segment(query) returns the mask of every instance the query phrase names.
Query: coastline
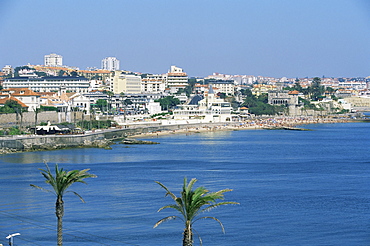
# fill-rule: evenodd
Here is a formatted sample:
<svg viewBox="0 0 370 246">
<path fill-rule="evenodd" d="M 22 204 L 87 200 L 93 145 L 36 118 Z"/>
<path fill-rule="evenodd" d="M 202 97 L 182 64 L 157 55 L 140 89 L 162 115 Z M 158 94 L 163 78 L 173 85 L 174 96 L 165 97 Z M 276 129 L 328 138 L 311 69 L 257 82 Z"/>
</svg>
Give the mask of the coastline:
<svg viewBox="0 0 370 246">
<path fill-rule="evenodd" d="M 135 134 L 130 136 L 130 138 L 155 138 L 160 136 L 164 136 L 174 134 L 186 134 L 186 135 L 204 132 L 224 131 L 247 130 L 277 129 L 282 128 L 301 129 L 296 127 L 301 125 L 318 124 L 346 123 L 355 121 L 348 119 L 321 118 L 294 117 L 274 117 L 276 118 L 258 119 L 253 119 L 244 121 L 236 122 L 228 122 L 220 123 L 219 125 L 210 127 L 205 124 L 199 124 L 199 127 L 189 127 L 186 125 L 179 125 L 179 129 L 173 130 L 165 130 L 142 133 Z"/>
<path fill-rule="evenodd" d="M 298 128 L 299 125 L 341 123 L 356 122 L 350 119 L 326 118 L 300 117 L 272 117 L 270 118 L 250 119 L 245 121 L 231 122 L 208 123 L 178 124 L 172 122 L 167 125 L 163 125 L 155 127 L 145 126 L 137 126 L 131 125 L 127 128 L 112 129 L 77 135 L 48 135 L 42 136 L 38 135 L 32 136 L 15 136 L 11 138 L 7 138 L 0 142 L 0 155 L 15 153 L 41 151 L 62 149 L 75 148 L 101 148 L 110 149 L 110 146 L 119 140 L 131 140 L 147 138 L 151 139 L 173 134 L 183 134 L 188 135 L 205 132 L 227 131 L 248 130 L 261 130 L 265 129 L 270 130 L 282 129 L 287 130 L 306 130 L 308 129 Z M 141 140 L 133 142 L 144 144 Z"/>
</svg>

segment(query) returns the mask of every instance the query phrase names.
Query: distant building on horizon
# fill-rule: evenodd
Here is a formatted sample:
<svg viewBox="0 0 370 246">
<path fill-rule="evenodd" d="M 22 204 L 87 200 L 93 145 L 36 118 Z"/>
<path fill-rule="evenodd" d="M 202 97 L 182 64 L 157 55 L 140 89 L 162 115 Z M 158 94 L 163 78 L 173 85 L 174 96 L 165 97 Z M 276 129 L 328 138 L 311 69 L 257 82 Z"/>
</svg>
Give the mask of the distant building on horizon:
<svg viewBox="0 0 370 246">
<path fill-rule="evenodd" d="M 120 66 L 120 61 L 115 57 L 107 57 L 103 59 L 101 63 L 101 66 L 103 70 L 115 71 L 119 70 Z"/>
<path fill-rule="evenodd" d="M 52 66 L 54 67 L 63 66 L 63 57 L 60 55 L 53 53 L 52 54 L 46 55 L 44 57 L 44 65 L 47 66 Z"/>
</svg>

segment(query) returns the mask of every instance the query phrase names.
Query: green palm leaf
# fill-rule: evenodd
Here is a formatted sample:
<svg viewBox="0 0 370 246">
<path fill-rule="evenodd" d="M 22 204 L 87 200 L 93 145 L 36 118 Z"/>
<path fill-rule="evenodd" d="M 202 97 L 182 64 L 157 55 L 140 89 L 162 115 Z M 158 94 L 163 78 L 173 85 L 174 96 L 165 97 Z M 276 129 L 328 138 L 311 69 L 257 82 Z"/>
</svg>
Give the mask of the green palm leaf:
<svg viewBox="0 0 370 246">
<path fill-rule="evenodd" d="M 88 173 L 89 169 L 79 170 L 66 171 L 62 168 L 59 168 L 57 164 L 55 166 L 55 175 L 53 175 L 49 167 L 45 161 L 46 169 L 39 169 L 42 175 L 45 179 L 45 183 L 49 184 L 52 188 L 52 190 L 45 189 L 39 186 L 31 184 L 30 186 L 39 189 L 43 191 L 50 192 L 55 194 L 57 198 L 55 207 L 56 211 L 56 215 L 58 220 L 57 236 L 58 246 L 62 246 L 62 218 L 64 214 L 64 206 L 63 197 L 66 192 L 70 192 L 74 194 L 79 197 L 82 202 L 84 202 L 83 198 L 75 191 L 67 191 L 68 188 L 74 183 L 78 182 L 87 184 L 84 180 L 86 178 L 94 178 L 98 176 Z"/>
<path fill-rule="evenodd" d="M 183 217 L 173 216 L 169 216 L 162 219 L 155 224 L 154 228 L 163 222 L 175 219 L 176 218 L 181 218 L 185 223 L 183 242 L 183 246 L 189 246 L 193 244 L 193 231 L 192 227 L 195 222 L 202 219 L 212 219 L 216 221 L 220 224 L 222 230 L 224 233 L 224 228 L 220 220 L 214 217 L 207 216 L 203 217 L 198 217 L 200 213 L 206 212 L 223 205 L 236 204 L 240 204 L 236 202 L 217 202 L 217 200 L 224 200 L 224 193 L 226 192 L 233 191 L 230 189 L 225 189 L 215 192 L 211 192 L 203 187 L 199 187 L 194 190 L 193 187 L 197 180 L 194 178 L 187 182 L 187 178 L 185 176 L 182 190 L 180 193 L 180 197 L 175 196 L 167 187 L 160 182 L 156 181 L 166 192 L 165 196 L 170 196 L 174 200 L 176 204 L 167 205 L 159 209 L 158 212 L 162 211 L 163 209 L 170 208 L 174 209 L 180 213 Z M 202 246 L 202 240 L 197 232 L 199 240 Z"/>
</svg>

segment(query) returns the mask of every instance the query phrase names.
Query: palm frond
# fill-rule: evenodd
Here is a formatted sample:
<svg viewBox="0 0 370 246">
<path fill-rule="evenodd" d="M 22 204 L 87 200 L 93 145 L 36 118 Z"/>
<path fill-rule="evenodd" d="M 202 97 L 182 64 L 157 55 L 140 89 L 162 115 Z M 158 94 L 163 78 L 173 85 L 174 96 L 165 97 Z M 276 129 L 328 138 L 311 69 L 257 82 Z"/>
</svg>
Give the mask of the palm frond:
<svg viewBox="0 0 370 246">
<path fill-rule="evenodd" d="M 80 200 L 84 203 L 86 202 L 84 200 L 77 192 L 73 191 L 66 191 L 69 193 L 70 192 L 74 194 L 78 197 L 79 197 Z"/>
<path fill-rule="evenodd" d="M 159 212 L 164 209 L 169 208 L 175 209 L 176 210 L 180 212 L 181 213 L 182 212 L 181 208 L 177 205 L 173 204 L 169 205 L 167 205 L 163 207 L 162 207 L 156 212 Z"/>
<path fill-rule="evenodd" d="M 166 195 L 165 193 L 165 196 L 170 195 L 173 200 L 176 200 L 177 197 L 164 185 L 158 181 L 154 181 L 167 191 Z"/>
<path fill-rule="evenodd" d="M 43 191 L 53 193 L 53 191 L 51 190 L 45 189 L 41 187 L 36 185 L 30 184 L 31 187 L 39 189 Z"/>
<path fill-rule="evenodd" d="M 223 233 L 225 233 L 224 227 L 221 221 L 218 219 L 214 217 L 213 217 L 205 216 L 207 217 L 202 217 L 197 219 L 192 222 L 193 225 L 196 221 L 204 219 L 212 219 L 218 222 L 220 225 L 222 229 Z"/>
<path fill-rule="evenodd" d="M 239 203 L 235 202 L 221 202 L 219 203 L 213 204 L 201 210 L 200 213 L 205 212 L 207 212 L 213 209 L 222 205 L 228 205 L 232 204 L 239 205 Z"/>
<path fill-rule="evenodd" d="M 62 197 L 66 191 L 73 183 L 78 182 L 87 183 L 83 179 L 91 177 L 95 178 L 97 176 L 93 174 L 88 173 L 89 169 L 79 170 L 73 170 L 68 172 L 62 168 L 59 168 L 58 164 L 55 164 L 55 175 L 51 172 L 50 168 L 46 162 L 44 161 L 46 168 L 44 169 L 39 169 L 44 178 L 46 183 L 51 185 L 56 195 Z M 73 193 L 77 196 L 84 202 L 84 201 L 80 195 L 74 192 Z M 47 190 L 40 187 L 42 191 L 43 190 Z M 38 187 L 33 186 L 36 188 Z"/>
<path fill-rule="evenodd" d="M 204 245 L 202 244 L 202 240 L 200 234 L 193 228 L 191 229 L 197 234 L 200 244 L 200 246 Z"/>
<path fill-rule="evenodd" d="M 179 218 L 181 219 L 180 217 L 176 216 L 169 216 L 167 217 L 166 217 L 158 221 L 158 222 L 152 227 L 155 228 L 162 223 L 167 221 L 172 220 Z"/>
</svg>

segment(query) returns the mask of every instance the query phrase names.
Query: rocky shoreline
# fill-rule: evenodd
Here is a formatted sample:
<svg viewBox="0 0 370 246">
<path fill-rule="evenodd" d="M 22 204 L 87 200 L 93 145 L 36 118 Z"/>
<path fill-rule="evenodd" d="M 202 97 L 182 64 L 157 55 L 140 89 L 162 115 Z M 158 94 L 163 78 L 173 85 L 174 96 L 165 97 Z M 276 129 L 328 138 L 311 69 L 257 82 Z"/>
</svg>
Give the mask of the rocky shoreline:
<svg viewBox="0 0 370 246">
<path fill-rule="evenodd" d="M 0 148 L 0 155 L 15 153 L 30 152 L 39 151 L 43 151 L 58 150 L 62 149 L 79 148 L 98 148 L 111 149 L 111 145 L 115 143 L 109 140 L 95 140 L 93 141 L 86 141 L 85 140 L 83 144 L 76 146 L 77 145 L 60 144 L 54 143 L 32 144 L 24 144 L 23 148 L 22 149 L 10 148 L 4 147 L 6 148 Z"/>
</svg>

